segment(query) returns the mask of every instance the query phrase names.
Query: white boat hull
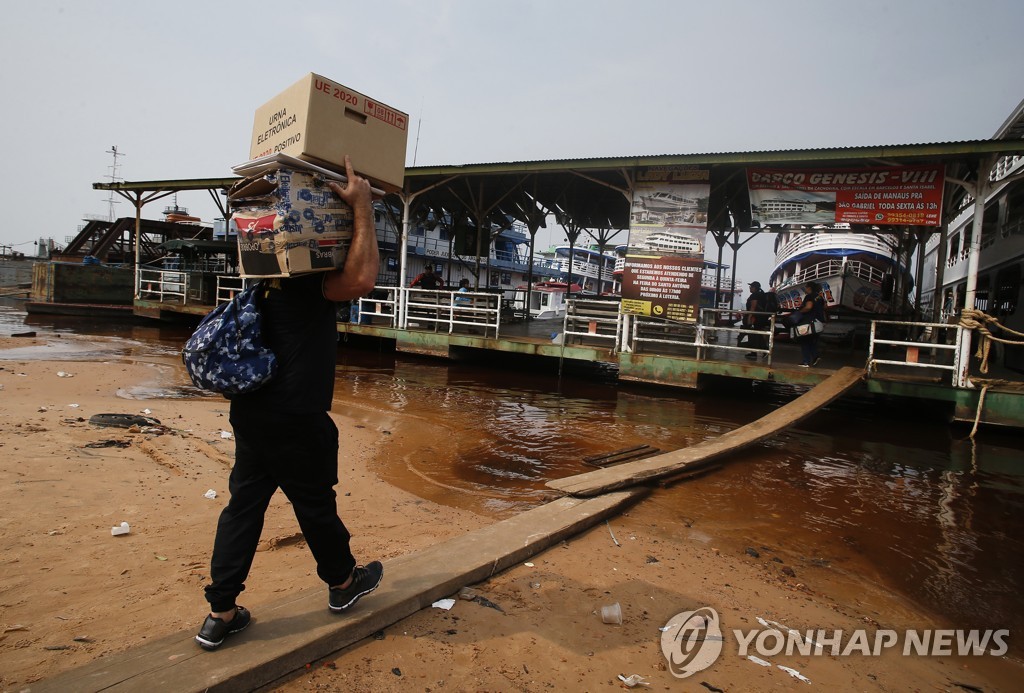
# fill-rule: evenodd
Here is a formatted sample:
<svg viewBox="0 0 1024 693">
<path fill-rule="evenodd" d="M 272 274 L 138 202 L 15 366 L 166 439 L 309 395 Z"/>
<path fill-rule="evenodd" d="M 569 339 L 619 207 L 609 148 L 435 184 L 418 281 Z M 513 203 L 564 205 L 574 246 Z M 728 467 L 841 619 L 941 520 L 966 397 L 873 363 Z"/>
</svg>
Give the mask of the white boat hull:
<svg viewBox="0 0 1024 693">
<path fill-rule="evenodd" d="M 870 315 L 881 314 L 889 314 L 891 309 L 891 301 L 882 298 L 882 289 L 880 285 L 856 276 L 836 274 L 819 277 L 814 280 L 821 285 L 829 309 L 844 309 L 851 312 Z M 775 289 L 782 310 L 797 310 L 803 301 L 804 293 L 802 284 L 797 284 Z"/>
</svg>

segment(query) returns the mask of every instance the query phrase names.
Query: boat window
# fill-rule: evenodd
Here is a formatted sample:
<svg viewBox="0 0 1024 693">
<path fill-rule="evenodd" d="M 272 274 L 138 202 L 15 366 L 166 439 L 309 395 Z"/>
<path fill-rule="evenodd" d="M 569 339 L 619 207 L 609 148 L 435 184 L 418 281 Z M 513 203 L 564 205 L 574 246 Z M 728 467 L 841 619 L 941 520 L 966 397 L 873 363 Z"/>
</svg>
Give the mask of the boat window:
<svg viewBox="0 0 1024 693">
<path fill-rule="evenodd" d="M 1001 269 L 997 276 L 995 297 L 994 314 L 998 316 L 1008 316 L 1014 314 L 1021 290 L 1021 263 L 1019 262 L 1012 266 Z"/>
<path fill-rule="evenodd" d="M 988 312 L 990 304 L 989 288 L 990 284 L 990 275 L 983 275 L 978 277 L 977 281 L 975 297 L 975 309 L 985 312 Z"/>
<path fill-rule="evenodd" d="M 1000 206 L 998 201 L 986 207 L 983 218 L 980 242 L 980 246 L 983 248 L 990 246 L 998 236 Z"/>
<path fill-rule="evenodd" d="M 1007 211 L 1004 223 L 1002 229 L 1002 235 L 1007 236 L 1015 234 L 1024 234 L 1024 182 L 1019 181 L 1011 185 L 1011 189 L 1006 198 Z"/>
</svg>

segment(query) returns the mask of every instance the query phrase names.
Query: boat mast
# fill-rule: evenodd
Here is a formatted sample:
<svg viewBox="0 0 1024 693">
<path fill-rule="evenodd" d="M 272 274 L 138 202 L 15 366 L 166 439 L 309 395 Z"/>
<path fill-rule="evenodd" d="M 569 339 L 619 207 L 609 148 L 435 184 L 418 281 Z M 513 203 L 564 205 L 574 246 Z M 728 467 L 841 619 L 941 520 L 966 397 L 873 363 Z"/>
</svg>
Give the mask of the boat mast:
<svg viewBox="0 0 1024 693">
<path fill-rule="evenodd" d="M 112 145 L 110 149 L 105 152 L 113 156 L 113 164 L 109 167 L 111 174 L 104 176 L 112 183 L 124 182 L 119 176 L 119 167 L 118 158 L 126 155 L 119 151 L 116 145 Z M 112 223 L 115 219 L 115 205 L 121 203 L 115 197 L 115 193 L 112 188 L 108 194 L 107 202 L 108 208 L 108 221 Z"/>
</svg>

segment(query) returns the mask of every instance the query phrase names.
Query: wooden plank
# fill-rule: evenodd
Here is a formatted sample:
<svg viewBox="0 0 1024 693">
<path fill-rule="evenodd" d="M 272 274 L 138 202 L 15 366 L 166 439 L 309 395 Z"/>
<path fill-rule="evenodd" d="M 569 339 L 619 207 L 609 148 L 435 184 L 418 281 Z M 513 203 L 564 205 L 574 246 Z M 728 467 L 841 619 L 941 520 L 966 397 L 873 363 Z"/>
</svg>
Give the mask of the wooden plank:
<svg viewBox="0 0 1024 693">
<path fill-rule="evenodd" d="M 212 653 L 201 651 L 193 640 L 195 630 L 186 631 L 92 663 L 25 688 L 33 693 L 73 691 L 248 691 L 271 683 L 372 634 L 457 591 L 462 586 L 479 582 L 605 519 L 646 494 L 646 488 L 586 499 L 563 498 L 413 554 L 386 561 L 383 585 L 349 613 L 334 615 L 327 608 L 327 589 L 307 590 L 253 612 L 253 624 Z"/>
<path fill-rule="evenodd" d="M 587 457 L 583 459 L 584 464 L 595 467 L 602 468 L 622 464 L 629 461 L 647 458 L 658 454 L 662 451 L 646 444 L 600 455 Z"/>
<path fill-rule="evenodd" d="M 716 459 L 759 442 L 801 421 L 860 383 L 864 374 L 863 370 L 849 367 L 840 370 L 797 399 L 753 422 L 715 438 L 684 449 L 616 466 L 548 482 L 546 486 L 574 496 L 592 496 L 677 474 L 687 468 Z"/>
</svg>

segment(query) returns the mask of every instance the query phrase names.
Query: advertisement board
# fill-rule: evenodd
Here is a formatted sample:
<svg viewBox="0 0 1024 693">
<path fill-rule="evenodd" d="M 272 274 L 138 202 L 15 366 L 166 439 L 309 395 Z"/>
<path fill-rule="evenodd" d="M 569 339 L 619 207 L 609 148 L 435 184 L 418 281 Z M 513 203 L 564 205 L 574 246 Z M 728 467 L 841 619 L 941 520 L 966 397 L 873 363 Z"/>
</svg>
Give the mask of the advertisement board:
<svg viewBox="0 0 1024 693">
<path fill-rule="evenodd" d="M 679 167 L 653 167 L 639 171 L 634 187 L 631 208 L 630 231 L 622 278 L 622 312 L 626 313 L 693 323 L 698 316 L 710 187 L 710 169 L 696 166 Z"/>
<path fill-rule="evenodd" d="M 796 224 L 807 225 L 840 223 L 878 225 L 940 226 L 944 183 L 944 167 L 939 165 L 860 168 L 856 169 L 791 169 L 747 168 L 747 177 L 752 219 L 761 224 Z"/>
</svg>

